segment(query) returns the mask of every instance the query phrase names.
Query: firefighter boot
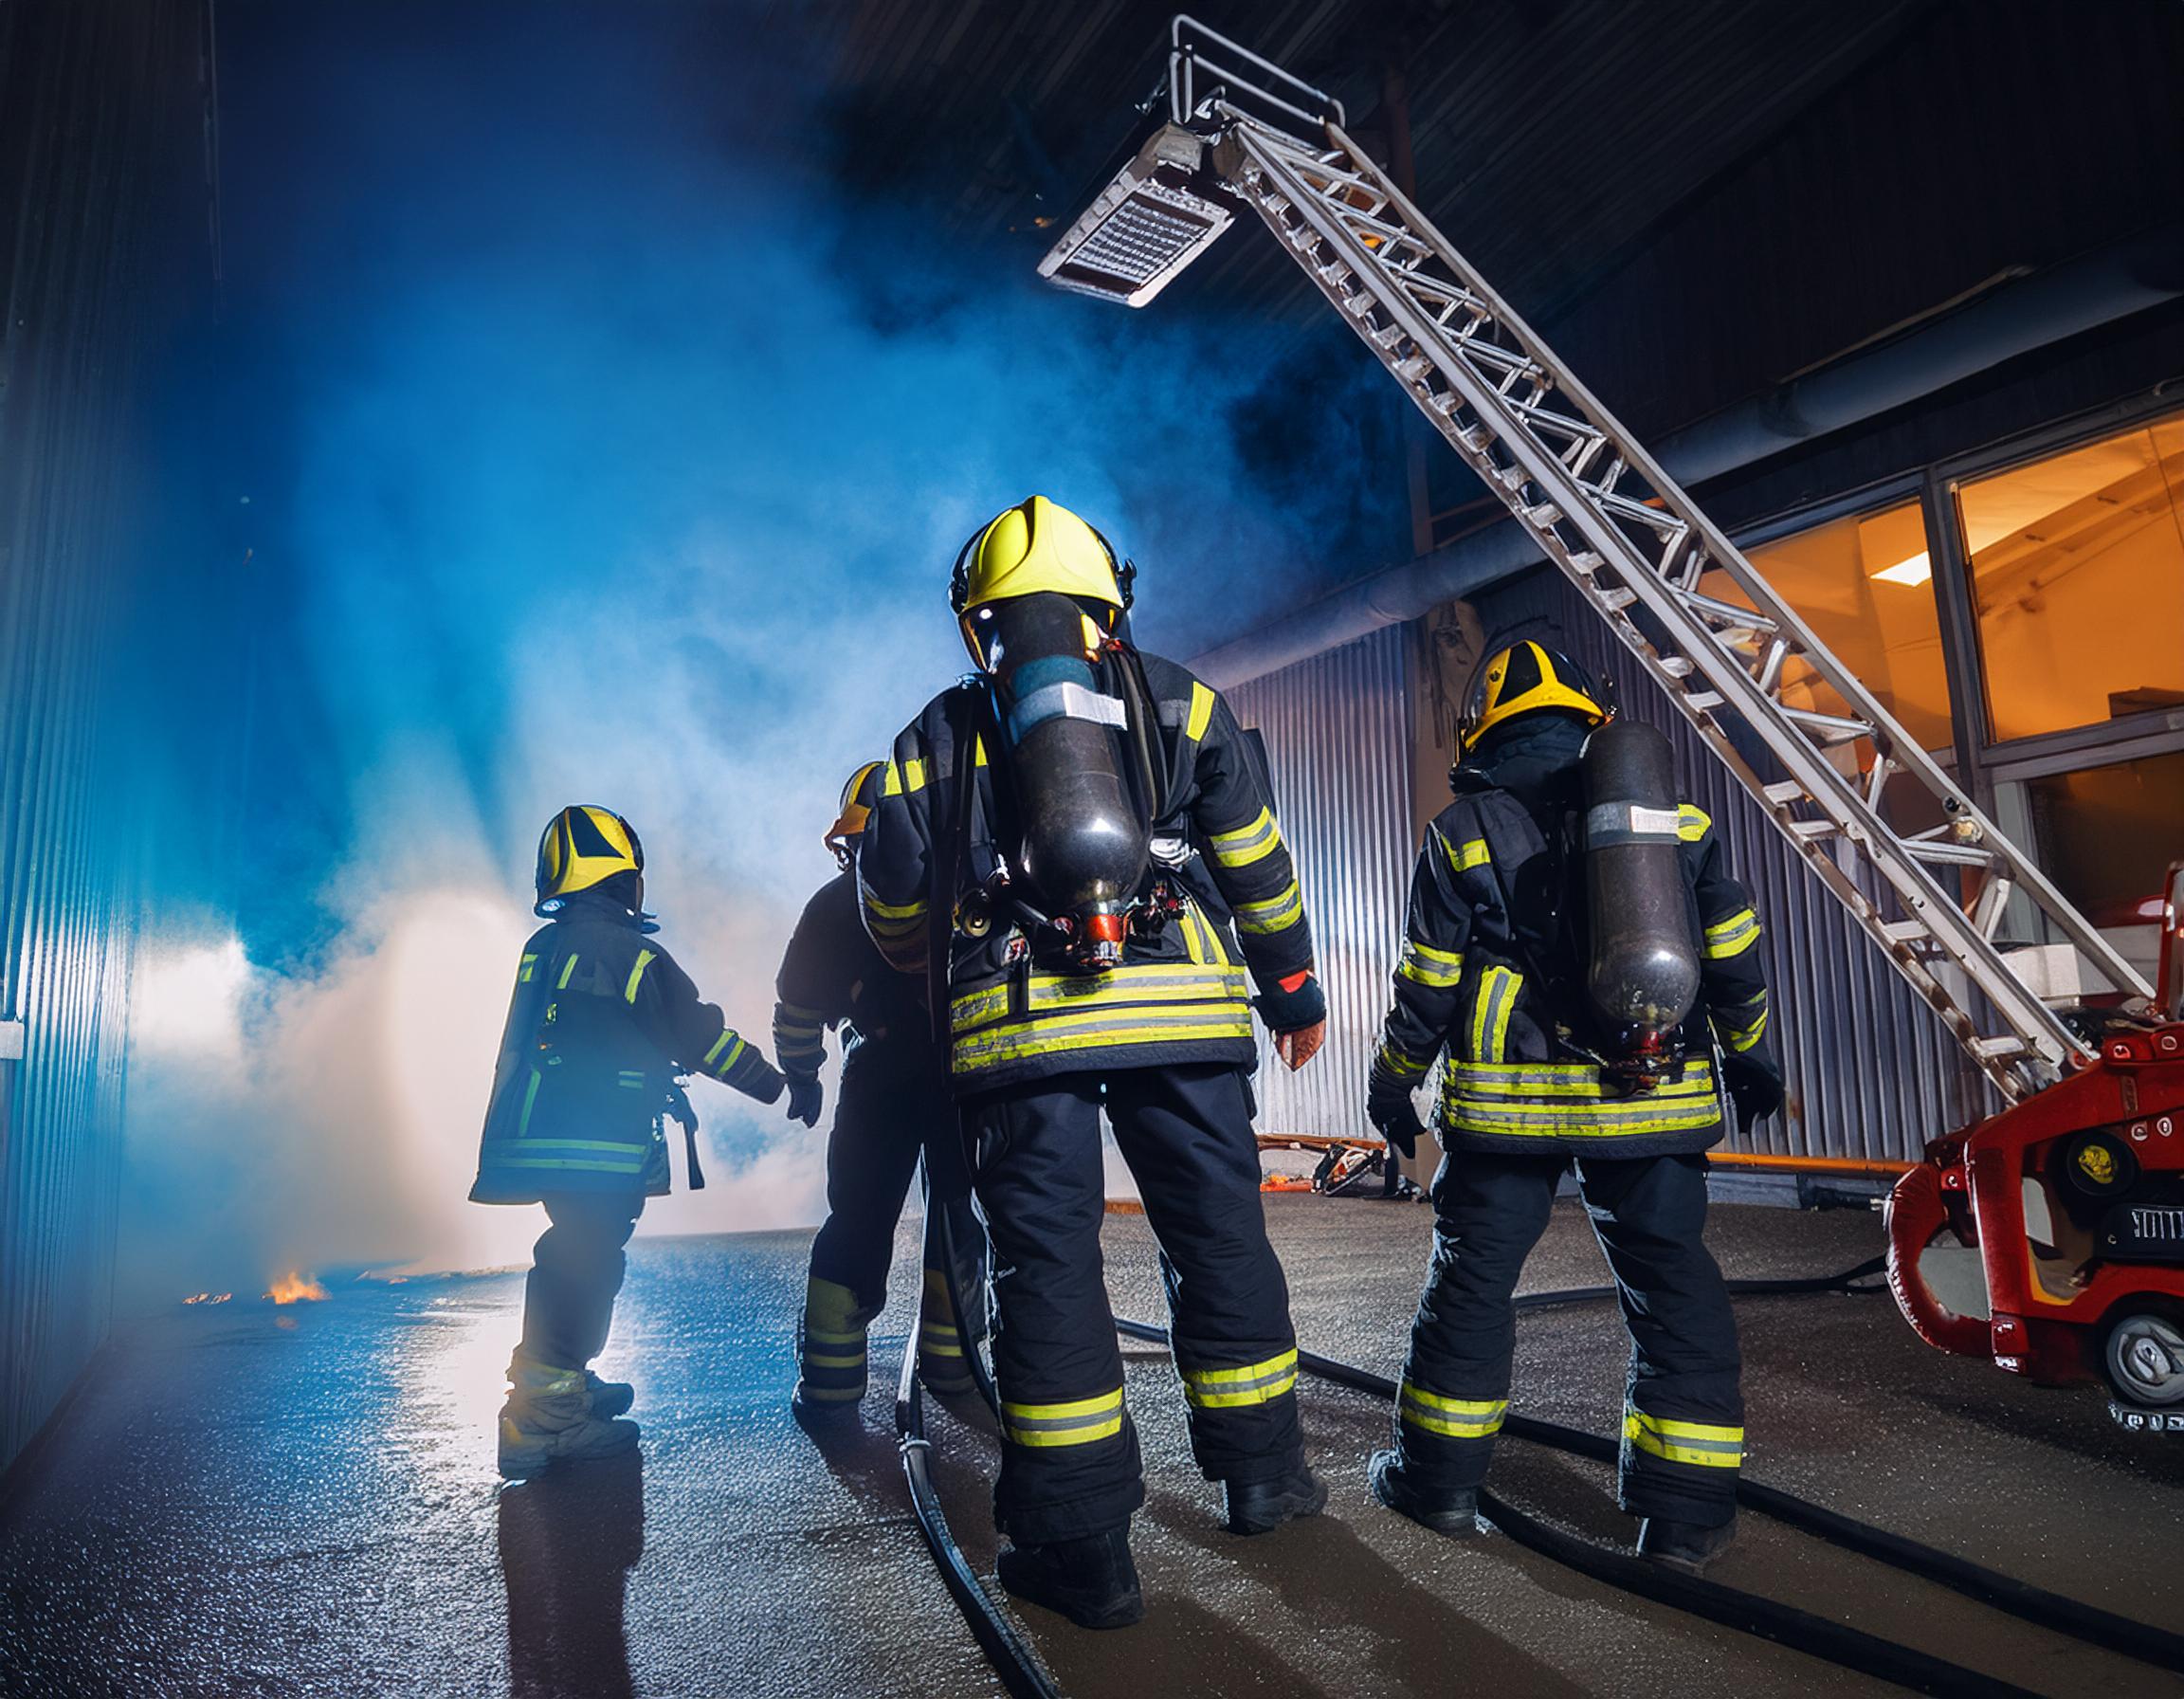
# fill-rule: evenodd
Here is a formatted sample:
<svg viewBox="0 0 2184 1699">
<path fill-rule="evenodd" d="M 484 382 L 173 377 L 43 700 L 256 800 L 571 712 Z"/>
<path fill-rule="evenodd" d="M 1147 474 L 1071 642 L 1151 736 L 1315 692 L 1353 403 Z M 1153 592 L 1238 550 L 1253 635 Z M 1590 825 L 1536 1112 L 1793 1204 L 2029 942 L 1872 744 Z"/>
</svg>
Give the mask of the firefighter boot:
<svg viewBox="0 0 2184 1699">
<path fill-rule="evenodd" d="M 624 1416 L 633 1405 L 635 1389 L 631 1383 L 602 1380 L 587 1369 L 585 1379 L 592 1416 L 603 1420 Z"/>
<path fill-rule="evenodd" d="M 1406 1477 L 1400 1452 L 1391 1449 L 1375 1452 L 1368 1465 L 1369 1485 L 1375 1498 L 1384 1506 L 1447 1538 L 1466 1538 L 1478 1532 L 1476 1489 L 1427 1490 Z"/>
<path fill-rule="evenodd" d="M 1728 1550 L 1736 1540 L 1735 1519 L 1718 1526 L 1702 1526 L 1697 1524 L 1649 1517 L 1641 1522 L 1636 1549 L 1639 1556 L 1661 1566 L 1692 1576 L 1700 1576 L 1710 1562 Z"/>
<path fill-rule="evenodd" d="M 1101 1534 L 1042 1544 L 1013 1544 L 999 1555 L 996 1568 L 1000 1582 L 1010 1595 L 1055 1611 L 1087 1630 L 1126 1627 L 1140 1620 L 1144 1612 L 1139 1581 L 1129 1549 L 1127 1525 Z"/>
<path fill-rule="evenodd" d="M 510 1366 L 511 1393 L 498 1419 L 500 1472 L 508 1479 L 522 1479 L 557 1461 L 573 1461 L 616 1455 L 635 1448 L 640 1436 L 639 1426 L 627 1420 L 603 1420 L 592 1414 L 592 1397 L 583 1370 L 555 1368 L 535 1362 L 519 1353 Z"/>
<path fill-rule="evenodd" d="M 1301 1462 L 1294 1471 L 1272 1479 L 1253 1482 L 1225 1481 L 1227 1526 L 1231 1533 L 1247 1536 L 1265 1533 L 1287 1521 L 1318 1515 L 1327 1501 L 1327 1489 Z"/>
</svg>

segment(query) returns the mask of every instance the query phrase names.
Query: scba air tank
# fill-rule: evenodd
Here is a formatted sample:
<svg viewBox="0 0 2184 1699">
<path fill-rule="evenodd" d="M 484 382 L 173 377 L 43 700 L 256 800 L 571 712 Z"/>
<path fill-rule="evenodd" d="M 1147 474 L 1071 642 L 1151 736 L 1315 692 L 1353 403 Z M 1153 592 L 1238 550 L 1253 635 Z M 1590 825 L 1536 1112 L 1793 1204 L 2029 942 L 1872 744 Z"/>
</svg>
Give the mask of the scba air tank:
<svg viewBox="0 0 2184 1699">
<path fill-rule="evenodd" d="M 1147 870 L 1150 829 L 1126 781 L 1129 726 L 1126 703 L 1104 689 L 1095 662 L 1102 638 L 1097 625 L 1066 595 L 1043 592 L 996 604 L 990 648 L 998 718 L 1022 835 L 1016 864 L 1046 913 L 1067 925 L 1075 958 L 1085 966 L 1110 965 L 1120 958 L 1126 906 L 1135 897 Z"/>
<path fill-rule="evenodd" d="M 1671 747 L 1663 733 L 1642 722 L 1615 720 L 1592 733 L 1581 758 L 1590 943 L 1585 988 L 1616 1059 L 1646 1059 L 1663 1054 L 1667 1038 L 1687 1017 L 1700 989 L 1700 967 L 1692 913 L 1681 868 L 1679 806 Z"/>
</svg>

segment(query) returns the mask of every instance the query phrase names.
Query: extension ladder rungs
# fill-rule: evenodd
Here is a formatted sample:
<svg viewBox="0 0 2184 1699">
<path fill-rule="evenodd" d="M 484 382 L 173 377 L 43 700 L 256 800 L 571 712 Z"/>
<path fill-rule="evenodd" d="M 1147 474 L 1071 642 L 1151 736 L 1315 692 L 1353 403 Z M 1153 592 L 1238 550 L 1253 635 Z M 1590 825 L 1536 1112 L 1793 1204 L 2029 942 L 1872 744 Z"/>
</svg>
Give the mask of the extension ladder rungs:
<svg viewBox="0 0 2184 1699">
<path fill-rule="evenodd" d="M 2028 1052 L 2028 1047 L 2023 1039 L 2014 1035 L 2001 1035 L 1969 1040 L 1970 1046 L 1980 1057 L 1992 1060 L 2003 1060 L 2023 1055 Z"/>
<path fill-rule="evenodd" d="M 1763 786 L 1763 795 L 1770 803 L 1777 805 L 1789 804 L 1804 799 L 1807 795 L 1805 787 L 1797 780 L 1785 780 Z"/>
<path fill-rule="evenodd" d="M 1708 690 L 1686 693 L 1684 699 L 1686 705 L 1695 712 L 1704 713 L 1721 705 L 1724 700 L 1718 692 Z"/>
</svg>

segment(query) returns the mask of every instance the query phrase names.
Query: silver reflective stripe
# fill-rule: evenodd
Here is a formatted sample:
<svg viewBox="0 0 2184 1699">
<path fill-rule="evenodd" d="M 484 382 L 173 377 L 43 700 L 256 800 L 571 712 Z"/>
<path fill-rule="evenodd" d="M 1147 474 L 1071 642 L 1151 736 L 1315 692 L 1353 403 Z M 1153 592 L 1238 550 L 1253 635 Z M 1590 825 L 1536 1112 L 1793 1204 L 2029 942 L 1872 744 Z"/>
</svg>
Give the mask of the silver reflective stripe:
<svg viewBox="0 0 2184 1699">
<path fill-rule="evenodd" d="M 1012 723 L 1024 728 L 1051 718 L 1064 717 L 1121 728 L 1127 725 L 1126 710 L 1121 700 L 1103 695 L 1072 681 L 1065 680 L 1035 689 L 1017 702 L 1009 716 Z"/>
</svg>

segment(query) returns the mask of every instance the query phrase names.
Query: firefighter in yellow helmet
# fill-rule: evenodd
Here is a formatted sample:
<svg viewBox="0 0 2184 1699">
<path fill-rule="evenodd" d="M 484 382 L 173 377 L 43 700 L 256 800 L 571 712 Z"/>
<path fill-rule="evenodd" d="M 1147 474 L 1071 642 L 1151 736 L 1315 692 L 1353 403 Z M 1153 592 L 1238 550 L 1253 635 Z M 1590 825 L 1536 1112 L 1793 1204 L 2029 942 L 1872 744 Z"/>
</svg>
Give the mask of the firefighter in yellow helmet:
<svg viewBox="0 0 2184 1699">
<path fill-rule="evenodd" d="M 1404 943 L 1368 1090 L 1367 1115 L 1400 1147 L 1422 1130 L 1410 1095 L 1446 1050 L 1436 1129 L 1448 1154 L 1432 1184 L 1436 1244 L 1401 1383 L 1393 1447 L 1372 1459 L 1370 1484 L 1384 1504 L 1443 1534 L 1466 1535 L 1511 1388 L 1512 1293 L 1564 1174 L 1574 1165 L 1589 1215 L 1621 1290 L 1632 1351 L 1621 1464 L 1621 1504 L 1641 1518 L 1640 1555 L 1694 1573 L 1730 1541 L 1743 1432 L 1737 1339 L 1725 1286 L 1701 1237 L 1706 1206 L 1704 1150 L 1722 1137 L 1721 1084 L 1747 1124 L 1780 1106 L 1781 1072 L 1769 1043 L 1759 924 L 1703 811 L 1678 800 L 1668 742 L 1645 725 L 1611 725 L 1611 698 L 1565 654 L 1527 640 L 1492 652 L 1476 677 L 1464 719 L 1451 804 L 1429 826 L 1412 878 Z"/>
<path fill-rule="evenodd" d="M 853 1416 L 866 1387 L 866 1333 L 884 1306 L 896 1228 L 921 1151 L 936 1187 L 935 1206 L 951 1210 L 949 1241 L 956 1250 L 954 1288 L 968 1294 L 983 1290 L 983 1233 L 969 1212 L 963 1187 L 941 1178 L 961 1171 L 956 1113 L 916 981 L 891 968 L 864 929 L 852 865 L 870 813 L 883 763 L 860 766 L 845 787 L 837 818 L 824 840 L 842 869 L 806 903 L 779 968 L 774 1027 L 776 1058 L 788 1081 L 791 1118 L 814 1126 L 822 1111 L 825 1032 L 839 1029 L 842 1053 L 841 1085 L 827 1154 L 828 1215 L 813 1240 L 799 1344 L 799 1372 L 792 1408 L 807 1428 Z M 925 1384 L 942 1394 L 969 1390 L 973 1382 L 941 1261 L 940 1235 L 929 1233 L 919 1363 Z"/>
<path fill-rule="evenodd" d="M 703 1184 L 696 1160 L 695 1121 L 677 1076 L 699 1072 L 768 1104 L 780 1099 L 784 1081 L 755 1046 L 739 1038 L 654 937 L 643 906 L 644 850 L 633 827 L 615 812 L 581 804 L 560 810 L 546 826 L 537 853 L 535 911 L 549 923 L 523 946 L 483 1129 L 474 1202 L 544 1205 L 551 1225 L 537 1241 L 527 1283 L 522 1340 L 508 1369 L 512 1390 L 498 1420 L 500 1471 L 517 1479 L 558 1460 L 610 1455 L 637 1443 L 637 1425 L 618 1419 L 634 1399 L 629 1384 L 598 1380 L 588 1366 L 605 1345 L 630 1234 L 646 1198 L 670 1190 L 664 1114 L 683 1122 L 691 1187 Z"/>
<path fill-rule="evenodd" d="M 1319 1047 L 1325 1022 L 1305 908 L 1259 755 L 1217 692 L 1171 661 L 1137 650 L 1127 627 L 1134 570 L 1080 517 L 1038 495 L 982 525 L 957 558 L 951 600 L 979 674 L 936 698 L 895 741 L 857 864 L 867 929 L 896 966 L 929 977 L 997 1267 L 995 1360 L 1004 1436 L 994 1514 L 1011 1542 L 997 1564 L 1006 1588 L 1091 1627 L 1123 1626 L 1143 1612 L 1126 1532 L 1144 1489 L 1101 1269 L 1101 1110 L 1139 1184 L 1169 1270 L 1174 1344 L 1195 1456 L 1207 1478 L 1223 1483 L 1228 1529 L 1253 1535 L 1322 1507 L 1325 1491 L 1305 1466 L 1294 1391 L 1297 1359 L 1283 1273 L 1265 1232 L 1247 1073 L 1256 1061 L 1249 984 L 1284 1061 L 1301 1067 Z"/>
</svg>

